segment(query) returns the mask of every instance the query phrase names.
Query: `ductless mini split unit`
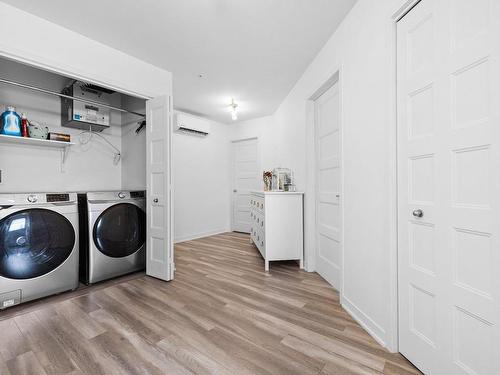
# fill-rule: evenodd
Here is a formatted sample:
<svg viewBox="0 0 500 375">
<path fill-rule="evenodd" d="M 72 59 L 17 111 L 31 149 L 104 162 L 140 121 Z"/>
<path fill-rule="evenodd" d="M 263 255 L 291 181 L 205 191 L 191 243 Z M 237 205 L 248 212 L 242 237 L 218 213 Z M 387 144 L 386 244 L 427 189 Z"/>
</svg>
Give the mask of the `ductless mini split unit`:
<svg viewBox="0 0 500 375">
<path fill-rule="evenodd" d="M 176 113 L 175 126 L 176 130 L 188 133 L 204 136 L 208 135 L 210 132 L 210 122 L 201 118 L 181 113 Z"/>
</svg>

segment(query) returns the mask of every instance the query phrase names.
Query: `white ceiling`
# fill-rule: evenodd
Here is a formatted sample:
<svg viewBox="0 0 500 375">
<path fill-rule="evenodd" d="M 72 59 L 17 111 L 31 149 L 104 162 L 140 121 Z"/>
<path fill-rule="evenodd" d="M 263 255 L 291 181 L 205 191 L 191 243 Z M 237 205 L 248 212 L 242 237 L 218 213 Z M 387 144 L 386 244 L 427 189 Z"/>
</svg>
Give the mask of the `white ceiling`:
<svg viewBox="0 0 500 375">
<path fill-rule="evenodd" d="M 178 109 L 206 116 L 220 122 L 230 123 L 229 106 L 232 96 L 238 104 L 239 121 L 272 114 L 357 0 L 122 0 L 118 1 L 88 0 L 1 0 L 6 3 L 34 14 L 172 72 L 174 79 L 174 105 Z"/>
</svg>

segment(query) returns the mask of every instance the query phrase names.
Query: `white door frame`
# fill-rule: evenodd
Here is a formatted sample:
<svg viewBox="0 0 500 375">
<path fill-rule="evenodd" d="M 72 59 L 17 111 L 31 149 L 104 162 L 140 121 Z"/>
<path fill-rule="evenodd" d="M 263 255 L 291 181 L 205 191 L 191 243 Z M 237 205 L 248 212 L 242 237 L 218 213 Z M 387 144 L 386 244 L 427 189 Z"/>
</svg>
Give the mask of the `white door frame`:
<svg viewBox="0 0 500 375">
<path fill-rule="evenodd" d="M 344 214 L 343 193 L 344 189 L 343 180 L 344 167 L 343 148 L 343 128 L 342 93 L 341 68 L 336 66 L 333 71 L 317 88 L 309 97 L 306 102 L 306 137 L 307 165 L 315 167 L 307 169 L 307 175 L 306 192 L 304 200 L 304 269 L 309 272 L 314 272 L 316 269 L 317 237 L 316 239 L 317 212 L 316 201 L 318 194 L 316 166 L 317 162 L 316 147 L 316 130 L 315 101 L 323 94 L 335 85 L 338 85 L 339 92 L 340 118 L 339 132 L 340 132 L 339 142 L 340 152 L 340 184 L 339 188 L 340 198 L 340 209 L 341 231 L 340 235 L 341 241 L 341 264 L 340 277 L 341 281 L 339 293 L 342 299 L 343 282 L 344 246 L 343 247 L 344 229 Z"/>
<path fill-rule="evenodd" d="M 233 145 L 238 142 L 252 140 L 257 140 L 257 159 L 258 169 L 260 170 L 262 165 L 261 158 L 261 152 L 260 137 L 257 135 L 253 136 L 231 139 L 230 142 L 231 152 L 230 150 L 231 160 L 230 180 L 231 182 L 229 188 L 230 188 L 229 192 L 231 201 L 230 208 L 230 225 L 231 231 L 234 231 L 234 201 L 233 190 L 235 189 L 234 184 L 234 150 Z"/>
</svg>

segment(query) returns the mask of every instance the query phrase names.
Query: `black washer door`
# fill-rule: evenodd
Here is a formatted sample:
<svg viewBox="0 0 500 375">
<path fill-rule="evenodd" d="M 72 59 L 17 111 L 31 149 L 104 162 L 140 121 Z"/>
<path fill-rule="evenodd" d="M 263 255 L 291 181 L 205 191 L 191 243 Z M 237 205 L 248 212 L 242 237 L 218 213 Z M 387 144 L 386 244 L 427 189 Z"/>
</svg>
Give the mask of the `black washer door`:
<svg viewBox="0 0 500 375">
<path fill-rule="evenodd" d="M 61 214 L 45 209 L 25 209 L 9 215 L 0 221 L 0 276 L 13 279 L 30 279 L 46 274 L 60 266 L 70 255 L 74 247 L 75 241 L 75 232 L 70 222 Z"/>
<path fill-rule="evenodd" d="M 135 205 L 128 203 L 121 203 L 112 206 L 102 212 L 95 222 L 93 230 L 93 237 L 96 247 L 104 254 L 111 257 L 118 258 L 129 256 L 138 250 L 144 245 L 146 236 L 145 234 L 146 220 L 146 216 L 144 211 Z"/>
</svg>

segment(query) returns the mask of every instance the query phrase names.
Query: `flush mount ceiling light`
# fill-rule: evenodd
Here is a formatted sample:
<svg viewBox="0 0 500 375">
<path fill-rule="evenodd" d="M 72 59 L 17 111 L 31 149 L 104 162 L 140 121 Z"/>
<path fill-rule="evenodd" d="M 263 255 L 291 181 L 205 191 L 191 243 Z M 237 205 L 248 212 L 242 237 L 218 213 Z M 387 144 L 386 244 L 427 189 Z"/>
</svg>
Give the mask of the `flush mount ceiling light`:
<svg viewBox="0 0 500 375">
<path fill-rule="evenodd" d="M 237 110 L 238 104 L 235 103 L 233 98 L 232 97 L 230 107 L 231 117 L 233 121 L 234 121 L 238 119 L 237 114 Z"/>
</svg>

